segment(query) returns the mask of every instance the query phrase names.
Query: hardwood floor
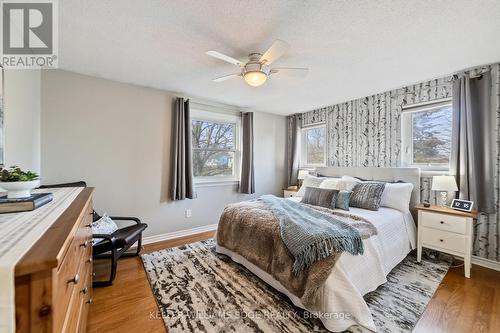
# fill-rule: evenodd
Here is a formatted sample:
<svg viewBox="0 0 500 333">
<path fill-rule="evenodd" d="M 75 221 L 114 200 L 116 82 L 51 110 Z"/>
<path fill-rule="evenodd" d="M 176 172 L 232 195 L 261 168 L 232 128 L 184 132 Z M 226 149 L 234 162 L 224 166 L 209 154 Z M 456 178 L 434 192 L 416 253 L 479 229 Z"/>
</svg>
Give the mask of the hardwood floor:
<svg viewBox="0 0 500 333">
<path fill-rule="evenodd" d="M 463 274 L 463 267 L 451 268 L 426 309 L 423 315 L 415 327 L 414 332 L 500 332 L 500 272 L 473 265 L 471 273 L 471 279 L 466 279 Z M 93 294 L 94 303 L 91 307 L 87 332 L 166 332 L 162 319 L 157 316 L 158 309 L 143 267 L 139 257 L 123 258 L 119 262 L 117 276 L 113 286 L 94 289 Z M 144 252 L 150 252 L 194 242 L 212 237 L 213 231 L 145 246 Z M 100 266 L 97 262 L 96 272 L 105 271 L 105 267 Z"/>
<path fill-rule="evenodd" d="M 166 331 L 162 318 L 157 315 L 158 309 L 140 258 L 136 257 L 127 257 L 119 260 L 116 278 L 112 286 L 93 289 L 93 302 L 89 315 L 87 332 L 97 333 L 114 332 L 138 332 L 145 333 Z M 207 232 L 196 235 L 144 246 L 143 253 L 157 251 L 165 248 L 174 247 L 189 243 L 195 242 L 213 237 L 214 232 Z M 109 272 L 109 268 L 102 265 L 97 260 L 95 270 L 98 278 L 101 272 Z"/>
</svg>

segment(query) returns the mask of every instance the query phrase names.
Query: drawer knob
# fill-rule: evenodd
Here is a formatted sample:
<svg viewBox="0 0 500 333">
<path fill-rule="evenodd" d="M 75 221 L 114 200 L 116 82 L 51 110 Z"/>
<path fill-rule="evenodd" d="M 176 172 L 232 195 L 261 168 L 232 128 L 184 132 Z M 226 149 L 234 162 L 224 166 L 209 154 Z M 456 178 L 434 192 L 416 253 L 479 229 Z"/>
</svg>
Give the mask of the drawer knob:
<svg viewBox="0 0 500 333">
<path fill-rule="evenodd" d="M 442 239 L 440 239 L 440 242 L 444 242 L 444 240 Z"/>
<path fill-rule="evenodd" d="M 94 272 L 92 272 L 91 275 L 91 277 L 95 277 L 96 273 Z"/>
<path fill-rule="evenodd" d="M 70 283 L 74 283 L 75 285 L 78 284 L 78 283 L 80 279 L 79 275 L 77 274 L 75 274 L 74 278 L 67 280 L 68 285 Z"/>
<path fill-rule="evenodd" d="M 444 221 L 440 221 L 440 224 L 444 224 Z"/>
<path fill-rule="evenodd" d="M 86 224 L 85 227 L 91 228 L 93 226 L 90 224 Z"/>
<path fill-rule="evenodd" d="M 80 292 L 84 294 L 87 294 L 88 292 L 88 288 L 86 287 L 80 290 Z"/>
<path fill-rule="evenodd" d="M 80 247 L 82 247 L 86 248 L 88 245 L 88 241 L 86 240 L 85 242 L 80 244 Z"/>
<path fill-rule="evenodd" d="M 48 316 L 51 312 L 51 306 L 49 305 L 43 305 L 39 310 L 39 316 L 42 317 Z"/>
<path fill-rule="evenodd" d="M 88 262 L 91 263 L 92 263 L 93 259 L 92 257 L 89 257 Z"/>
<path fill-rule="evenodd" d="M 91 297 L 86 303 L 86 304 L 90 304 L 88 305 L 93 304 L 93 300 Z"/>
</svg>

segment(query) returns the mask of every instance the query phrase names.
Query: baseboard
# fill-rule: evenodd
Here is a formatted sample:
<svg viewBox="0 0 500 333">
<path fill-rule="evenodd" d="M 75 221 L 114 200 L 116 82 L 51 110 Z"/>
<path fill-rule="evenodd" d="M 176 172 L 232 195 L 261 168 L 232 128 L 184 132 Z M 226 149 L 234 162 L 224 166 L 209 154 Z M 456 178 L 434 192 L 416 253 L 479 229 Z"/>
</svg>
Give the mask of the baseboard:
<svg viewBox="0 0 500 333">
<path fill-rule="evenodd" d="M 190 236 L 205 232 L 211 231 L 215 231 L 217 228 L 217 223 L 209 225 L 188 229 L 167 233 L 156 235 L 151 236 L 143 237 L 143 245 L 155 243 L 163 241 L 175 239 L 183 237 Z"/>
<path fill-rule="evenodd" d="M 494 260 L 483 258 L 476 256 L 472 256 L 472 261 L 471 259 L 472 264 L 473 264 L 491 269 L 493 270 L 500 271 L 500 262 Z"/>
</svg>

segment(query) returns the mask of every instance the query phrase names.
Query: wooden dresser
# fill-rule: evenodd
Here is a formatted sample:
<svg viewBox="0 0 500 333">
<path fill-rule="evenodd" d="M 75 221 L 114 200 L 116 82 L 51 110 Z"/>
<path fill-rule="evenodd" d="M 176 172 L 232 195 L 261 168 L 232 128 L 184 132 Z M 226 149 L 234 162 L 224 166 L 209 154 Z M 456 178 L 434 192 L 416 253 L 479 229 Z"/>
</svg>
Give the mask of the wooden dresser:
<svg viewBox="0 0 500 333">
<path fill-rule="evenodd" d="M 92 199 L 93 188 L 85 188 L 64 212 L 16 265 L 15 272 L 16 332 L 85 332 L 88 313 L 92 298 L 92 254 L 91 231 L 92 214 L 93 210 Z"/>
</svg>

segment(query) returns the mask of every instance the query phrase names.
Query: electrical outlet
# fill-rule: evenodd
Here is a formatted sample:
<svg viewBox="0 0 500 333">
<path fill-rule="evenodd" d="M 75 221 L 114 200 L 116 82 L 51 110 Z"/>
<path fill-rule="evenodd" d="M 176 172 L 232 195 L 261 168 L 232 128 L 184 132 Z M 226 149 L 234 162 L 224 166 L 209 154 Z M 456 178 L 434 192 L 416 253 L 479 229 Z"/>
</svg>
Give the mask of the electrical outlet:
<svg viewBox="0 0 500 333">
<path fill-rule="evenodd" d="M 190 218 L 192 214 L 191 209 L 186 209 L 185 212 L 185 216 L 186 218 Z"/>
</svg>

